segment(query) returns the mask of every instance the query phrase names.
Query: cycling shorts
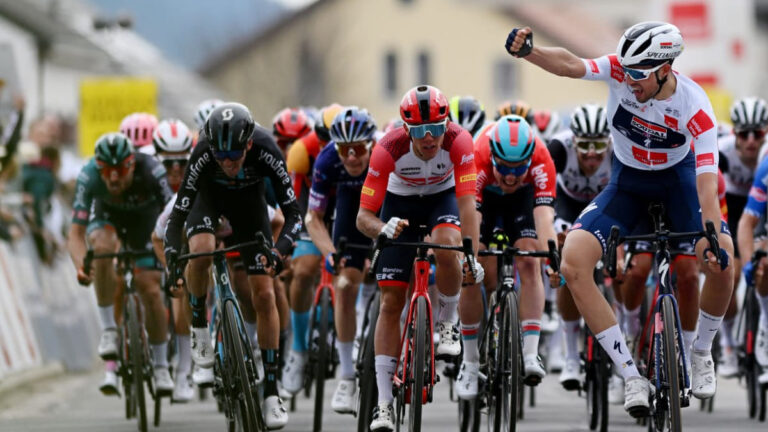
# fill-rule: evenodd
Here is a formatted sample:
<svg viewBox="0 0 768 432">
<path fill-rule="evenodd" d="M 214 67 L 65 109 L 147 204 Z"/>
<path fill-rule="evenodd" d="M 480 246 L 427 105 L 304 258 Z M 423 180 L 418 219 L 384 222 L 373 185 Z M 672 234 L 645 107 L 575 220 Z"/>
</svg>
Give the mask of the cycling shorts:
<svg viewBox="0 0 768 432">
<path fill-rule="evenodd" d="M 145 209 L 141 211 L 129 211 L 111 208 L 105 205 L 100 200 L 95 200 L 86 230 L 87 235 L 98 229 L 109 229 L 115 231 L 124 247 L 130 250 L 153 250 L 151 238 L 160 209 L 156 211 L 149 211 Z M 153 255 L 139 258 L 134 262 L 135 267 L 150 270 L 162 270 L 162 266 L 157 258 Z"/>
<path fill-rule="evenodd" d="M 346 237 L 348 243 L 362 245 L 372 245 L 371 240 L 359 231 L 356 226 L 356 220 L 358 211 L 360 204 L 360 187 L 348 187 L 344 185 L 339 185 L 337 190 L 335 210 L 335 219 L 333 225 L 333 234 L 332 238 L 334 245 L 338 245 L 338 242 L 341 237 Z M 369 252 L 356 249 L 350 249 L 344 253 L 342 258 L 345 259 L 345 267 L 352 267 L 362 271 Z"/>
<path fill-rule="evenodd" d="M 227 239 L 226 244 L 233 245 L 255 240 L 257 233 L 262 233 L 270 244 L 272 236 L 267 207 L 265 200 L 263 183 L 258 183 L 249 187 L 235 190 L 211 185 L 206 185 L 201 187 L 186 221 L 186 233 L 188 240 L 198 234 L 205 233 L 214 235 L 220 216 L 225 216 L 232 227 L 232 233 Z M 240 251 L 242 260 L 246 268 L 247 273 L 251 275 L 261 275 L 266 273 L 255 250 L 246 248 Z"/>
<path fill-rule="evenodd" d="M 458 215 L 458 208 L 454 188 L 434 194 L 421 196 L 417 195 L 404 196 L 386 192 L 381 211 L 381 220 L 386 222 L 392 217 L 397 217 L 408 220 L 409 225 L 396 240 L 403 241 L 419 241 L 419 225 L 425 225 L 429 233 L 438 228 L 452 228 L 460 231 L 460 221 Z M 384 249 L 380 255 L 376 275 L 379 286 L 395 286 L 406 287 L 409 282 L 416 253 L 416 249 L 393 246 Z"/>
<path fill-rule="evenodd" d="M 565 232 L 570 229 L 572 225 L 586 206 L 587 206 L 588 202 L 584 202 L 578 201 L 568 196 L 562 187 L 558 183 L 556 194 L 557 198 L 554 203 L 555 215 L 555 229 L 557 233 Z"/>
<path fill-rule="evenodd" d="M 572 229 L 582 229 L 590 232 L 597 238 L 605 252 L 607 241 L 612 226 L 617 225 L 620 229 L 620 235 L 624 236 L 634 233 L 634 228 L 648 220 L 648 208 L 650 203 L 659 202 L 664 205 L 666 217 L 669 221 L 670 230 L 674 232 L 685 232 L 702 231 L 702 227 L 696 183 L 694 154 L 690 152 L 681 162 L 667 169 L 656 171 L 640 170 L 623 165 L 614 155 L 610 184 L 582 211 Z M 721 226 L 721 232 L 731 235 L 724 221 Z"/>
<path fill-rule="evenodd" d="M 322 253 L 309 238 L 301 238 L 295 241 L 295 245 L 296 244 L 292 255 L 292 259 L 307 255 L 316 256 L 322 256 Z"/>
<path fill-rule="evenodd" d="M 534 189 L 532 185 L 526 185 L 513 193 L 501 195 L 487 189 L 483 190 L 483 203 L 479 210 L 482 216 L 480 231 L 480 242 L 489 246 L 495 228 L 502 228 L 508 237 L 511 245 L 521 238 L 537 238 L 535 222 L 533 215 L 534 195 Z"/>
</svg>

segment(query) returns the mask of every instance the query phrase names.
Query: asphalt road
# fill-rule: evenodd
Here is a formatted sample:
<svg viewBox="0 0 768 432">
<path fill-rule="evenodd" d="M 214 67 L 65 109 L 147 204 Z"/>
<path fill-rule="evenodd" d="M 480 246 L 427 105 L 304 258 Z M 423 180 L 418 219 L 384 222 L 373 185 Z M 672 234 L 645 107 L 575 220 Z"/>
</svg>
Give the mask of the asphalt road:
<svg viewBox="0 0 768 432">
<path fill-rule="evenodd" d="M 137 430 L 136 422 L 125 420 L 123 414 L 123 403 L 121 399 L 103 397 L 98 390 L 101 376 L 99 370 L 87 374 L 67 375 L 37 383 L 0 398 L 0 432 L 100 431 L 132 432 Z M 559 387 L 556 376 L 549 376 L 539 387 L 537 394 L 537 407 L 526 409 L 526 418 L 518 424 L 519 431 L 588 431 L 585 418 L 585 401 L 574 393 L 566 392 Z M 707 431 L 767 431 L 768 425 L 747 418 L 745 391 L 737 381 L 720 379 L 714 413 L 699 412 L 697 400 L 683 411 L 683 423 L 686 430 Z M 159 428 L 149 427 L 153 431 L 164 432 L 225 431 L 224 417 L 217 412 L 215 404 L 209 400 L 170 406 L 165 400 L 162 423 Z M 447 381 L 443 380 L 436 389 L 436 401 L 425 408 L 424 430 L 444 432 L 458 430 L 456 407 L 448 398 Z M 356 429 L 356 419 L 348 415 L 338 415 L 330 410 L 330 397 L 336 385 L 332 382 L 326 386 L 326 408 L 324 416 L 324 431 L 349 431 Z M 296 412 L 291 413 L 289 425 L 283 430 L 301 432 L 311 430 L 312 418 L 312 400 L 299 397 Z M 610 411 L 611 431 L 644 431 L 618 406 L 612 406 Z"/>
</svg>

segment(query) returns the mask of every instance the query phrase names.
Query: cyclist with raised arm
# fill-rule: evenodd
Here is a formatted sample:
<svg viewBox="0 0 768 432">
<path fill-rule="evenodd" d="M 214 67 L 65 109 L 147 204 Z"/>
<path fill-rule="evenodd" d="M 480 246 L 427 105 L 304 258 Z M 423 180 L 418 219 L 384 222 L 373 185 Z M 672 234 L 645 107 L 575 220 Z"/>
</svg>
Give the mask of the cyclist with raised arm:
<svg viewBox="0 0 768 432">
<path fill-rule="evenodd" d="M 704 91 L 691 79 L 673 71 L 671 63 L 683 51 L 683 39 L 677 27 L 663 22 L 643 22 L 630 27 L 620 39 L 616 53 L 595 59 L 582 59 L 562 48 L 534 48 L 531 28 L 514 29 L 508 36 L 506 47 L 511 54 L 525 59 L 551 73 L 572 78 L 606 81 L 609 85 L 607 108 L 614 148 L 614 159 L 610 184 L 582 211 L 565 242 L 561 269 L 577 306 L 599 341 L 625 379 L 625 408 L 632 416 L 645 417 L 649 412 L 650 383 L 638 371 L 610 306 L 602 296 L 593 280 L 593 268 L 603 254 L 612 225 L 618 225 L 623 236 L 645 218 L 649 202 L 660 201 L 665 206 L 671 230 L 679 232 L 701 231 L 705 221 L 719 222 L 721 215 L 717 194 L 717 130 L 711 105 Z M 695 251 L 706 277 L 701 298 L 698 330 L 692 349 L 692 392 L 698 399 L 709 398 L 716 392 L 716 379 L 711 352 L 712 342 L 725 312 L 732 290 L 733 269 L 726 258 L 734 251 L 732 241 L 724 224 L 719 237 L 722 261 L 718 262 L 706 239 L 698 239 Z"/>
<path fill-rule="evenodd" d="M 745 97 L 734 102 L 729 110 L 734 133 L 726 135 L 719 139 L 720 156 L 719 165 L 726 179 L 726 200 L 730 216 L 728 220 L 731 231 L 736 232 L 754 180 L 754 174 L 759 162 L 758 156 L 765 142 L 765 135 L 768 128 L 768 106 L 763 99 L 755 97 Z M 736 302 L 736 295 L 733 294 L 723 322 L 721 345 L 724 347 L 722 362 L 718 372 L 725 377 L 738 375 L 738 362 L 734 348 L 733 333 L 735 320 L 738 309 Z M 734 269 L 734 287 L 738 286 L 741 272 L 740 250 L 737 243 L 735 250 Z M 745 256 L 748 261 L 751 256 Z"/>
<path fill-rule="evenodd" d="M 548 239 L 556 240 L 556 235 L 553 227 L 556 174 L 554 164 L 544 143 L 534 135 L 533 128 L 519 115 L 506 115 L 480 131 L 474 145 L 474 158 L 477 171 L 476 198 L 480 230 L 480 246 L 485 249 L 492 241 L 494 229 L 501 226 L 513 247 L 525 250 L 546 250 Z M 544 290 L 539 258 L 517 257 L 514 262 L 520 278 L 520 315 L 523 343 L 524 382 L 528 385 L 537 385 L 547 373 L 538 354 L 542 315 L 544 308 Z M 479 287 L 467 287 L 462 294 L 462 307 L 468 310 L 462 314 L 461 327 L 464 355 L 456 385 L 457 395 L 463 399 L 473 399 L 477 396 L 479 363 L 478 339 L 483 307 Z M 480 263 L 487 271 L 484 282 L 487 292 L 494 291 L 498 282 L 495 257 L 480 257 Z"/>
<path fill-rule="evenodd" d="M 313 242 L 306 230 L 302 228 L 291 258 L 291 268 L 292 272 L 289 289 L 290 309 L 290 317 L 293 334 L 292 345 L 282 373 L 282 383 L 285 390 L 292 394 L 298 393 L 304 387 L 304 369 L 308 359 L 309 339 L 308 331 L 313 289 L 317 279 L 323 259 L 322 253 Z M 329 130 L 334 118 L 343 108 L 337 104 L 333 104 L 321 109 L 319 121 L 314 124 L 314 131 L 295 141 L 288 151 L 286 164 L 293 181 L 294 192 L 297 198 L 302 217 L 306 215 L 311 186 L 313 166 L 320 152 L 331 139 Z M 332 214 L 326 214 L 326 223 L 330 223 Z"/>
<path fill-rule="evenodd" d="M 367 176 L 362 189 L 360 207 L 356 221 L 358 229 L 368 237 L 375 238 L 381 233 L 389 237 L 413 242 L 418 239 L 420 225 L 425 225 L 435 243 L 461 245 L 463 235 L 471 237 L 476 246 L 478 235 L 478 223 L 475 218 L 475 189 L 476 175 L 471 137 L 467 131 L 448 120 L 448 100 L 436 87 L 421 85 L 408 91 L 400 103 L 400 114 L 405 126 L 390 131 L 377 144 L 372 153 Z M 370 428 L 374 432 L 393 431 L 395 424 L 392 389 L 400 339 L 400 317 L 406 301 L 406 296 L 416 251 L 392 246 L 382 251 L 376 275 L 381 293 L 380 313 L 375 332 L 375 364 L 378 398 Z M 462 268 L 455 252 L 435 250 L 438 271 L 436 275 L 440 307 L 435 330 L 441 335 L 435 351 L 436 356 L 456 357 L 461 349 L 456 321 L 462 278 Z M 482 268 L 478 263 L 475 269 L 479 281 L 483 276 Z M 376 215 L 381 208 L 381 217 Z"/>
<path fill-rule="evenodd" d="M 95 260 L 92 275 L 84 272 L 83 263 L 88 247 L 96 254 L 115 252 L 120 246 L 139 251 L 151 248 L 151 234 L 157 217 L 165 204 L 172 196 L 163 166 L 150 156 L 136 151 L 130 139 L 121 133 L 108 133 L 97 139 L 93 157 L 81 171 L 78 177 L 73 205 L 73 215 L 68 237 L 68 249 L 78 274 L 78 281 L 83 285 L 94 283 L 103 335 L 98 348 L 99 356 L 108 361 L 118 360 L 118 334 L 114 308 L 115 292 L 119 283 L 112 260 Z M 170 394 L 175 388 L 169 373 L 167 359 L 167 324 L 160 286 L 161 270 L 154 258 L 146 257 L 136 260 L 136 288 L 146 312 L 146 329 L 148 333 L 154 369 L 154 385 L 160 394 Z M 117 378 L 113 371 L 109 371 L 101 388 L 105 394 L 117 394 Z"/>
<path fill-rule="evenodd" d="M 182 241 L 181 234 L 185 224 L 190 253 L 211 253 L 216 247 L 214 228 L 219 216 L 224 215 L 232 226 L 234 242 L 241 243 L 254 240 L 257 233 L 264 233 L 267 238 L 272 237 L 265 200 L 264 178 L 271 178 L 287 221 L 272 249 L 273 267 L 265 267 L 264 260 L 248 247 L 240 252 L 252 291 L 251 299 L 258 316 L 257 328 L 265 371 L 263 412 L 269 429 L 282 428 L 287 422 L 287 413 L 277 392 L 279 321 L 271 277 L 278 273 L 283 261 L 301 227 L 300 215 L 282 156 L 269 132 L 255 124 L 247 107 L 236 103 L 227 103 L 218 107 L 210 114 L 191 157 L 165 232 L 165 254 L 170 273 L 178 285 L 182 284 L 181 269 L 177 261 Z M 206 301 L 211 257 L 190 260 L 188 266 L 188 285 L 192 315 L 192 358 L 198 366 L 209 368 L 213 366 L 214 356 L 206 313 Z"/>
<path fill-rule="evenodd" d="M 561 244 L 570 228 L 578 216 L 594 197 L 607 186 L 610 180 L 612 153 L 610 135 L 605 107 L 592 104 L 585 104 L 574 109 L 570 121 L 570 129 L 554 135 L 547 146 L 554 163 L 557 174 L 557 198 L 554 203 L 556 216 L 555 227 Z M 566 346 L 566 361 L 559 379 L 561 385 L 568 390 L 576 390 L 581 388 L 579 346 L 581 316 L 568 289 L 560 289 L 557 293 L 557 306 L 563 321 Z"/>
<path fill-rule="evenodd" d="M 355 361 L 353 357 L 353 348 L 356 331 L 355 303 L 359 286 L 362 281 L 367 252 L 360 250 L 347 250 L 339 263 L 333 263 L 333 255 L 336 251 L 336 245 L 341 237 L 346 237 L 348 242 L 356 244 L 370 244 L 370 240 L 355 227 L 355 221 L 360 203 L 360 195 L 368 169 L 370 151 L 375 142 L 376 123 L 366 110 L 348 106 L 335 117 L 330 129 L 331 142 L 319 154 L 315 164 L 308 211 L 305 222 L 312 240 L 325 257 L 325 266 L 331 270 L 335 264 L 340 265 L 339 276 L 334 280 L 335 292 L 334 320 L 337 336 L 336 345 L 339 355 L 340 370 L 339 381 L 331 402 L 332 409 L 340 413 L 354 413 L 356 405 Z M 325 223 L 325 214 L 330 211 L 335 214 L 331 238 Z M 336 198 L 334 208 L 329 207 L 330 197 L 335 194 Z"/>
</svg>

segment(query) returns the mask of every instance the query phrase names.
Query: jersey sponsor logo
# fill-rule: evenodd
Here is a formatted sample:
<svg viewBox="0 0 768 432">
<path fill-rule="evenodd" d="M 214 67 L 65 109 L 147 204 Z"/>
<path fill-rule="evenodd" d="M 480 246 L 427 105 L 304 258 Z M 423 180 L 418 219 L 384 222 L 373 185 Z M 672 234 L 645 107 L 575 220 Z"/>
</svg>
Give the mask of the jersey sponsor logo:
<svg viewBox="0 0 768 432">
<path fill-rule="evenodd" d="M 463 183 L 467 182 L 474 181 L 477 179 L 477 175 L 475 174 L 469 174 L 465 175 L 462 175 L 459 179 L 459 183 Z"/>
<path fill-rule="evenodd" d="M 534 182 L 537 188 L 543 190 L 547 188 L 548 176 L 545 170 L 545 164 L 540 164 L 532 168 L 531 173 L 533 177 Z"/>
<path fill-rule="evenodd" d="M 369 174 L 374 177 L 380 177 L 380 172 L 376 170 L 375 170 L 369 166 L 368 171 Z"/>
<path fill-rule="evenodd" d="M 713 153 L 704 153 L 706 154 L 702 154 L 696 155 L 696 168 L 713 165 L 715 164 L 714 155 Z"/>
<path fill-rule="evenodd" d="M 276 158 L 273 154 L 264 150 L 261 150 L 259 156 L 259 160 L 264 162 L 269 165 L 284 185 L 287 185 L 291 183 L 290 177 L 284 166 L 283 162 L 280 158 Z"/>
<path fill-rule="evenodd" d="M 678 128 L 678 121 L 676 118 L 666 115 L 664 115 L 664 120 L 666 125 L 673 129 L 677 130 Z"/>
<path fill-rule="evenodd" d="M 609 55 L 609 59 L 611 66 L 611 77 L 615 80 L 620 83 L 624 81 L 624 71 L 616 55 Z"/>
<path fill-rule="evenodd" d="M 620 133 L 635 144 L 652 149 L 671 149 L 679 147 L 686 143 L 686 137 L 681 133 L 669 128 L 664 125 L 660 125 L 641 118 L 628 111 L 624 106 L 619 105 L 612 119 L 612 126 Z"/>
<path fill-rule="evenodd" d="M 200 157 L 195 163 L 188 166 L 188 173 L 186 184 L 186 188 L 195 191 L 197 191 L 196 183 L 201 172 L 205 165 L 209 163 L 210 159 L 210 152 L 203 152 Z"/>
<path fill-rule="evenodd" d="M 86 188 L 85 184 L 78 184 L 73 205 L 72 203 L 73 208 L 83 207 L 87 207 L 85 200 Z M 81 177 L 83 174 L 81 172 Z"/>
<path fill-rule="evenodd" d="M 463 165 L 471 162 L 474 161 L 475 158 L 474 153 L 472 153 L 468 154 L 462 155 L 461 161 L 460 161 L 459 165 Z"/>
<path fill-rule="evenodd" d="M 621 104 L 644 112 L 645 110 L 645 105 L 642 106 L 638 103 L 637 102 L 627 98 L 621 98 Z"/>
<path fill-rule="evenodd" d="M 749 192 L 749 196 L 759 202 L 762 203 L 766 202 L 767 198 L 766 193 L 766 191 L 756 187 L 752 187 Z"/>
<path fill-rule="evenodd" d="M 182 209 L 186 209 L 189 208 L 190 202 L 190 198 L 188 197 L 182 197 L 181 201 L 180 206 Z"/>
<path fill-rule="evenodd" d="M 694 138 L 698 138 L 698 136 L 713 128 L 714 124 L 711 118 L 704 111 L 700 109 L 690 120 L 687 125 L 688 129 L 694 137 Z"/>
<path fill-rule="evenodd" d="M 589 212 L 598 208 L 597 204 L 593 202 L 591 203 L 585 207 L 579 215 L 577 219 L 581 219 L 582 218 Z M 581 225 L 579 224 L 575 224 L 579 226 Z"/>
<path fill-rule="evenodd" d="M 399 172 L 404 175 L 420 173 L 421 169 L 420 167 L 405 167 L 399 169 Z"/>
<path fill-rule="evenodd" d="M 375 190 L 369 187 L 365 186 L 363 186 L 362 190 L 362 194 L 369 196 L 374 196 L 375 194 Z"/>
<path fill-rule="evenodd" d="M 666 163 L 668 159 L 666 153 L 655 152 L 649 151 L 633 146 L 632 151 L 633 157 L 638 161 L 644 164 L 649 165 L 654 165 Z"/>
<path fill-rule="evenodd" d="M 599 69 L 597 64 L 593 59 L 589 59 L 586 61 L 588 61 L 590 69 L 593 74 L 597 74 L 599 73 Z"/>
</svg>

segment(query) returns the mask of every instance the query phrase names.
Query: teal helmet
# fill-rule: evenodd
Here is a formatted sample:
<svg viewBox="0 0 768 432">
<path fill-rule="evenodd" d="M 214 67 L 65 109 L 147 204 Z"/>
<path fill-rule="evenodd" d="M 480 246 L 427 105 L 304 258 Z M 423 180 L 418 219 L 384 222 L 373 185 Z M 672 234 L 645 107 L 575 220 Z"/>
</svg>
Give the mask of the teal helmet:
<svg viewBox="0 0 768 432">
<path fill-rule="evenodd" d="M 135 149 L 133 143 L 124 133 L 115 132 L 104 134 L 97 139 L 94 152 L 94 157 L 98 166 L 116 166 L 121 164 L 127 160 L 132 160 L 135 155 Z"/>
<path fill-rule="evenodd" d="M 531 127 L 523 117 L 516 115 L 505 115 L 500 118 L 489 132 L 489 141 L 492 154 L 505 162 L 514 163 L 524 161 L 530 158 L 534 151 L 535 145 L 535 141 L 534 134 Z"/>
</svg>

